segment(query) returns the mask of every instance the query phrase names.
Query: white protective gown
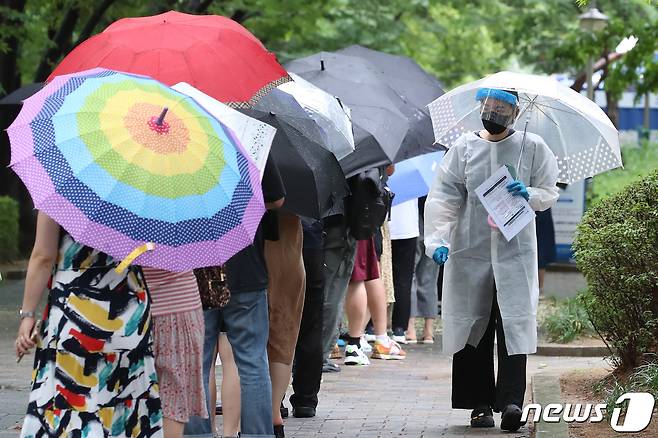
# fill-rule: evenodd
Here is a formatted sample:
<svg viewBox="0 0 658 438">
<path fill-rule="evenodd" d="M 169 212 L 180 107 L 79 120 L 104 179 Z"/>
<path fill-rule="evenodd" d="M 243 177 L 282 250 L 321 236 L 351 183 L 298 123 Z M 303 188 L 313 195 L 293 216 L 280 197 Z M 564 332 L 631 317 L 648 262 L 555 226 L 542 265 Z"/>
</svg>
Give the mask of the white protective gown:
<svg viewBox="0 0 658 438">
<path fill-rule="evenodd" d="M 508 243 L 498 230 L 490 227 L 487 222 L 488 215 L 474 190 L 504 164 L 517 168 L 524 132 L 517 132 L 498 142 L 490 142 L 471 132 L 463 135 L 449 150 L 441 162 L 425 205 L 425 243 L 427 256 L 431 257 L 439 246 L 449 247 L 449 257 L 445 267 L 442 298 L 443 348 L 447 354 L 453 354 L 463 349 L 466 344 L 477 346 L 485 332 L 490 317 L 495 283 L 508 354 L 531 354 L 536 352 L 537 339 L 536 316 L 538 297 L 537 247 L 534 220 Z M 557 178 L 558 170 L 556 158 L 541 137 L 527 132 L 520 168 L 516 175 L 528 188 L 530 204 L 535 211 L 545 210 L 554 205 L 558 198 Z"/>
</svg>

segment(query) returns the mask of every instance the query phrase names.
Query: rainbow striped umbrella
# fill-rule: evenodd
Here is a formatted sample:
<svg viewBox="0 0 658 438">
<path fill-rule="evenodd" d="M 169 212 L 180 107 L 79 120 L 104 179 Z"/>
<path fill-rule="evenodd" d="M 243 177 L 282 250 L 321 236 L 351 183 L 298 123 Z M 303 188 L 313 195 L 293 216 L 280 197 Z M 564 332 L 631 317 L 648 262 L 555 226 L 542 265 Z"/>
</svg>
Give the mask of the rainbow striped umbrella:
<svg viewBox="0 0 658 438">
<path fill-rule="evenodd" d="M 209 114 L 191 98 L 147 77 L 101 69 L 91 70 L 57 77 L 36 94 L 26 100 L 18 117 L 7 130 L 11 141 L 11 166 L 27 186 L 36 207 L 52 217 L 78 241 L 122 260 L 124 266 L 133 261 L 137 264 L 174 271 L 221 264 L 252 242 L 264 210 L 259 172 L 231 131 Z"/>
</svg>

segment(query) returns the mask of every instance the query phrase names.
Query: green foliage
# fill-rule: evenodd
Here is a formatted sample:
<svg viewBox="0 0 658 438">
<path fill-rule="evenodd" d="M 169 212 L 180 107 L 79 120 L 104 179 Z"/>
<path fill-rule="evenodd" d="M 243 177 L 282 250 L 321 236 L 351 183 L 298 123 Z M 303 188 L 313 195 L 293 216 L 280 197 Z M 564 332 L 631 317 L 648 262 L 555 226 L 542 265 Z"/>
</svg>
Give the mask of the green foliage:
<svg viewBox="0 0 658 438">
<path fill-rule="evenodd" d="M 227 0 L 220 1 L 180 0 L 155 0 L 147 2 L 132 0 L 101 0 L 94 2 L 79 0 L 27 0 L 23 13 L 0 5 L 0 53 L 9 50 L 7 40 L 16 36 L 20 42 L 19 67 L 23 83 L 33 82 L 39 65 L 45 60 L 47 66 L 52 66 L 82 38 L 86 37 L 85 29 L 90 26 L 92 35 L 121 17 L 148 15 L 171 9 L 189 12 L 202 5 L 209 5 L 205 12 L 224 15 L 239 20 L 284 62 L 322 50 L 333 51 L 352 44 L 365 45 L 374 49 L 412 57 L 441 80 L 449 88 L 519 63 L 525 67 L 546 73 L 565 72 L 576 74 L 583 70 L 588 56 L 600 57 L 603 52 L 613 50 L 623 37 L 634 34 L 640 38 L 637 47 L 610 68 L 606 83 L 616 92 L 634 83 L 640 93 L 657 86 L 658 66 L 652 60 L 658 26 L 658 13 L 653 0 L 600 0 L 596 5 L 611 18 L 608 28 L 597 36 L 583 31 L 578 26 L 578 15 L 588 7 L 585 0 L 389 0 Z M 54 46 L 53 37 L 62 30 L 65 15 L 72 11 L 76 13 L 70 40 L 61 47 Z M 64 50 L 50 58 L 46 60 L 47 49 Z M 92 18 L 103 4 L 107 5 L 97 21 Z"/>
<path fill-rule="evenodd" d="M 8 197 L 0 197 L 0 262 L 10 261 L 18 255 L 19 225 L 19 206 L 16 201 Z"/>
<path fill-rule="evenodd" d="M 588 282 L 588 292 L 582 299 L 590 319 L 597 331 L 615 354 L 617 364 L 624 370 L 640 365 L 647 354 L 658 352 L 658 171 L 654 172 L 648 176 L 628 186 L 620 192 L 602 200 L 589 209 L 578 228 L 574 244 L 576 263 Z"/>
<path fill-rule="evenodd" d="M 648 175 L 658 167 L 658 143 L 652 143 L 644 141 L 640 143 L 639 147 L 623 147 L 622 152 L 624 167 L 601 174 L 594 177 L 588 189 L 587 199 L 588 205 L 592 205 L 598 202 L 602 199 L 617 193 L 622 190 L 629 184 L 642 178 Z"/>
<path fill-rule="evenodd" d="M 656 358 L 650 357 L 648 362 L 635 368 L 630 375 L 623 377 L 612 376 L 603 380 L 595 385 L 594 391 L 604 396 L 604 402 L 609 406 L 614 406 L 619 397 L 624 394 L 630 392 L 646 392 L 651 393 L 654 397 L 658 397 L 658 365 Z M 608 419 L 611 417 L 612 410 L 610 409 L 605 412 Z M 622 413 L 625 414 L 624 408 L 627 408 L 627 402 L 625 407 L 622 405 Z"/>
<path fill-rule="evenodd" d="M 555 306 L 544 319 L 541 324 L 541 328 L 547 332 L 549 342 L 568 343 L 580 337 L 594 335 L 595 331 L 590 321 L 585 308 L 579 296 L 569 299 L 555 302 Z"/>
</svg>

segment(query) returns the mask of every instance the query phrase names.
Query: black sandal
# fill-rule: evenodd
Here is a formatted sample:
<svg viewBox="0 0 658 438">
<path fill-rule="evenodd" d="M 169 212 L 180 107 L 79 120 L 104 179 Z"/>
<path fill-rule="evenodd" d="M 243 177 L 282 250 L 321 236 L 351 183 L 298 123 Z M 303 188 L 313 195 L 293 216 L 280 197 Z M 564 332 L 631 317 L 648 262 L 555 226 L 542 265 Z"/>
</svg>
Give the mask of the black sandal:
<svg viewBox="0 0 658 438">
<path fill-rule="evenodd" d="M 492 409 L 489 407 L 483 407 L 474 409 L 471 414 L 471 427 L 476 428 L 491 428 L 495 426 Z"/>
</svg>

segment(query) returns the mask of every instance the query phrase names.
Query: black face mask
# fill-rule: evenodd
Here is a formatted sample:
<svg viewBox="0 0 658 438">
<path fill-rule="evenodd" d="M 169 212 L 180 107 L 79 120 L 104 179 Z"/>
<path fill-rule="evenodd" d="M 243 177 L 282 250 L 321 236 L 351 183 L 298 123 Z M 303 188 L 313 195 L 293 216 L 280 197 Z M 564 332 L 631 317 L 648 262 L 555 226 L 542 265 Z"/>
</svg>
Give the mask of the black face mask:
<svg viewBox="0 0 658 438">
<path fill-rule="evenodd" d="M 490 134 L 495 135 L 500 134 L 505 131 L 508 127 L 493 122 L 491 121 L 482 119 L 482 122 L 484 127 Z"/>
</svg>

